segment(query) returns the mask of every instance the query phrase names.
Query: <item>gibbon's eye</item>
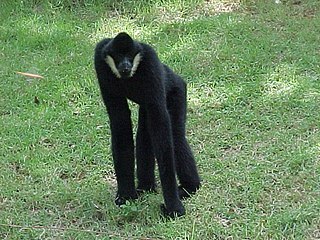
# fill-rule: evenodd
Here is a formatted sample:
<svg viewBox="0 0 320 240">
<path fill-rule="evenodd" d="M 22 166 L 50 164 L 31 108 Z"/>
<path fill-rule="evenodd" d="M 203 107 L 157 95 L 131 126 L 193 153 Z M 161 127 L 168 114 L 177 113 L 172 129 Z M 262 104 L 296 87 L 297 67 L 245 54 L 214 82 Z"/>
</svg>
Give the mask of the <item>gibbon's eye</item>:
<svg viewBox="0 0 320 240">
<path fill-rule="evenodd" d="M 126 58 L 128 61 L 133 62 L 133 57 L 131 56 L 127 56 Z"/>
</svg>

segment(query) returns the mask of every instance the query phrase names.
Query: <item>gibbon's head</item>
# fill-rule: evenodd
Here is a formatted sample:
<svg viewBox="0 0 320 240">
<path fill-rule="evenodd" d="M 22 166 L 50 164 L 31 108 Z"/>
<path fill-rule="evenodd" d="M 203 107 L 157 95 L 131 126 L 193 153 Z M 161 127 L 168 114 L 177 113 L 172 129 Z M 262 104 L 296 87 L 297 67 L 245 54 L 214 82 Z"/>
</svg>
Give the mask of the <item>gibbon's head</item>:
<svg viewBox="0 0 320 240">
<path fill-rule="evenodd" d="M 136 42 L 127 34 L 127 33 L 123 32 L 118 34 L 115 38 L 110 41 L 105 48 L 104 51 L 105 60 L 108 65 L 114 74 L 118 78 L 127 79 L 132 77 L 135 73 L 138 67 L 141 60 L 141 46 Z"/>
</svg>

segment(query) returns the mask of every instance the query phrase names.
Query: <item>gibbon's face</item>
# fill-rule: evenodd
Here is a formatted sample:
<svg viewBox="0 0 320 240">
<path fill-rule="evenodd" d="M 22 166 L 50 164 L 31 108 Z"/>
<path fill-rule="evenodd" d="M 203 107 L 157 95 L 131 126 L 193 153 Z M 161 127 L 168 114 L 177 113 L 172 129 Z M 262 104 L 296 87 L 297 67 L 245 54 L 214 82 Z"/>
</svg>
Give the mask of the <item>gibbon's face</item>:
<svg viewBox="0 0 320 240">
<path fill-rule="evenodd" d="M 137 69 L 141 60 L 141 54 L 139 53 L 134 54 L 136 55 L 127 54 L 129 55 L 116 55 L 108 54 L 106 57 L 106 62 L 109 66 L 117 78 L 121 78 L 125 79 L 130 78 L 133 76 Z"/>
<path fill-rule="evenodd" d="M 106 56 L 105 60 L 114 74 L 118 78 L 127 79 L 132 77 L 135 73 L 138 67 L 141 60 L 141 56 L 140 49 L 137 43 L 132 40 L 130 36 L 125 33 L 120 33 L 107 45 Z"/>
</svg>

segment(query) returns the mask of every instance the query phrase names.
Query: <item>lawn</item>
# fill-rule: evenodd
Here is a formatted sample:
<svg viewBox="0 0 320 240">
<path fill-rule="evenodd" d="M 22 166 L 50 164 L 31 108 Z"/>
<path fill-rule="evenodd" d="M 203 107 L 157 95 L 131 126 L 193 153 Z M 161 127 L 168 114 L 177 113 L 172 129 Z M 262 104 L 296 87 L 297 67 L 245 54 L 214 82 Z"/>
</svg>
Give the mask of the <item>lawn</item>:
<svg viewBox="0 0 320 240">
<path fill-rule="evenodd" d="M 146 0 L 128 1 L 78 0 L 74 1 L 2 0 L 0 6 L 0 239 L 320 239 L 320 7 L 319 0 L 244 1 L 218 0 L 158 1 Z M 188 82 L 188 111 L 187 136 L 195 155 L 202 180 L 202 187 L 196 195 L 184 202 L 187 212 L 186 216 L 173 220 L 161 218 L 159 206 L 163 201 L 160 188 L 158 194 L 148 194 L 120 209 L 114 205 L 116 187 L 110 148 L 110 132 L 107 114 L 102 103 L 93 67 L 93 51 L 96 43 L 104 37 L 111 37 L 124 30 L 136 39 L 151 44 L 158 52 L 160 59 L 182 76 Z M 21 76 L 17 71 L 42 75 L 43 79 Z M 136 130 L 137 106 L 130 104 Z"/>
</svg>

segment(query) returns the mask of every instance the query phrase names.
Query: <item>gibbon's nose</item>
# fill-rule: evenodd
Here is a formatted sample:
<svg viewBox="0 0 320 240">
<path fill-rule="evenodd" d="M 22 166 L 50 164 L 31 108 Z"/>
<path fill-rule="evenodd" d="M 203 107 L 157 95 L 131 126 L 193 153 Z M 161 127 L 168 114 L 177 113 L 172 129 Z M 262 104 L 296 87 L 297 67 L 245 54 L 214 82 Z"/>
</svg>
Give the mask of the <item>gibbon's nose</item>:
<svg viewBox="0 0 320 240">
<path fill-rule="evenodd" d="M 126 75 L 130 73 L 131 72 L 131 68 L 129 67 L 124 67 L 126 68 L 122 68 L 120 72 L 122 73 L 120 74 L 125 74 Z"/>
<path fill-rule="evenodd" d="M 126 77 L 130 75 L 132 67 L 132 65 L 126 58 L 124 61 L 119 64 L 119 68 L 118 69 L 120 73 L 123 77 Z"/>
</svg>

